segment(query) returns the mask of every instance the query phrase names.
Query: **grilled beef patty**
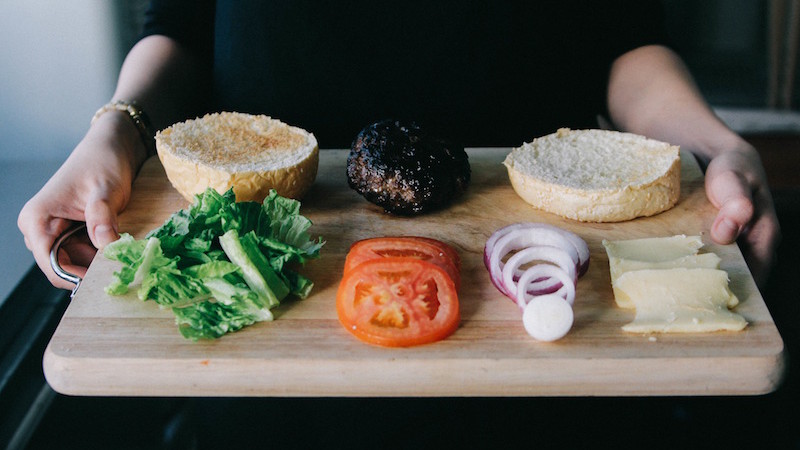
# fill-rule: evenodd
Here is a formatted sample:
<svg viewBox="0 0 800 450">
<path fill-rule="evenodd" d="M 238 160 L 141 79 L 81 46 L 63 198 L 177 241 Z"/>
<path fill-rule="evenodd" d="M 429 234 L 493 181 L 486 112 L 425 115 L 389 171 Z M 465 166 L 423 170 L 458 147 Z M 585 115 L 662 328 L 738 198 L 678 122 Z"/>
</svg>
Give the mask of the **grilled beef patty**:
<svg viewBox="0 0 800 450">
<path fill-rule="evenodd" d="M 357 191 L 369 201 L 381 207 L 387 212 L 400 215 L 416 215 L 444 207 L 468 188 L 471 174 L 468 158 L 464 148 L 428 134 L 415 123 L 387 120 L 368 125 L 358 134 L 352 145 L 347 162 L 347 174 L 350 187 Z"/>
</svg>

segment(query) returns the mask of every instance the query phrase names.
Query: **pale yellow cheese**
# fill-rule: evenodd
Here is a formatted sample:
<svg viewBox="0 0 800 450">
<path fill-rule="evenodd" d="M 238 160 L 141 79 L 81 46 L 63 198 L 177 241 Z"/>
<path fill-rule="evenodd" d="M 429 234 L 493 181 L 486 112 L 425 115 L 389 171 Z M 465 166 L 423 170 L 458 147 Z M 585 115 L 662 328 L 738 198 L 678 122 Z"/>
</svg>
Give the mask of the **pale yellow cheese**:
<svg viewBox="0 0 800 450">
<path fill-rule="evenodd" d="M 617 279 L 617 287 L 630 298 L 636 308 L 635 319 L 622 327 L 625 332 L 645 333 L 660 332 L 678 333 L 719 331 L 723 330 L 736 331 L 743 329 L 748 323 L 741 315 L 728 311 L 740 302 L 728 287 L 728 276 L 726 272 L 718 269 L 696 268 L 676 268 L 672 269 L 640 270 L 626 272 Z"/>
<path fill-rule="evenodd" d="M 604 240 L 603 244 L 609 257 L 609 266 L 615 301 L 621 308 L 635 308 L 635 319 L 623 327 L 623 331 L 640 333 L 663 332 L 681 333 L 742 329 L 748 324 L 743 317 L 728 310 L 738 305 L 738 300 L 728 287 L 728 274 L 720 269 L 720 258 L 714 253 L 698 253 L 703 244 L 700 236 L 675 235 L 677 236 L 611 241 Z"/>
<path fill-rule="evenodd" d="M 619 276 L 628 271 L 648 269 L 665 269 L 682 267 L 691 268 L 708 268 L 715 269 L 719 268 L 720 258 L 712 253 L 698 254 L 699 249 L 704 245 L 700 236 L 675 235 L 677 236 L 610 241 L 606 240 L 602 242 L 609 257 L 609 265 L 612 285 L 616 304 L 622 308 L 633 308 L 634 306 L 628 295 L 617 288 L 617 280 Z"/>
<path fill-rule="evenodd" d="M 611 276 L 612 287 L 614 291 L 614 296 L 616 304 L 622 308 L 633 308 L 634 305 L 629 296 L 617 287 L 617 281 L 621 275 L 627 272 L 639 270 L 652 269 L 689 268 L 698 268 L 719 269 L 720 257 L 713 253 L 703 253 L 705 254 L 689 255 L 670 260 L 653 262 L 618 258 L 610 258 L 609 261 Z"/>
<path fill-rule="evenodd" d="M 676 236 L 634 239 L 613 241 L 603 240 L 603 244 L 610 258 L 613 257 L 640 261 L 659 262 L 672 260 L 685 256 L 697 254 L 699 249 L 703 247 L 702 238 L 698 236 L 674 235 Z"/>
</svg>

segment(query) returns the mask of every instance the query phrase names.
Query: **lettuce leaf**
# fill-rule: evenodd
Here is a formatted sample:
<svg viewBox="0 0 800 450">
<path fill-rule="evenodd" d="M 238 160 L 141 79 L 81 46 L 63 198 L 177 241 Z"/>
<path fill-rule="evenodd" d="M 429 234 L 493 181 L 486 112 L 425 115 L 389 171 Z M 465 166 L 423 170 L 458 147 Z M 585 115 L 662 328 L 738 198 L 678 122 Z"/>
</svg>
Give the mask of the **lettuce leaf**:
<svg viewBox="0 0 800 450">
<path fill-rule="evenodd" d="M 246 298 L 230 304 L 208 301 L 173 309 L 180 333 L 185 337 L 193 340 L 218 338 L 229 332 L 237 331 L 244 327 L 260 321 L 271 320 L 272 316 L 268 309 L 264 309 L 253 306 Z"/>
<path fill-rule="evenodd" d="M 280 302 L 289 292 L 289 288 L 276 274 L 272 269 L 267 259 L 260 251 L 256 241 L 252 236 L 252 231 L 240 239 L 236 230 L 230 230 L 220 237 L 220 242 L 226 255 L 240 269 L 247 284 L 259 297 L 269 307 L 277 306 Z"/>
<path fill-rule="evenodd" d="M 143 284 L 144 280 L 150 273 L 173 263 L 173 260 L 164 256 L 160 246 L 160 241 L 156 238 L 138 241 L 128 234 L 122 234 L 118 240 L 105 247 L 104 256 L 111 259 L 120 261 L 124 264 L 120 270 L 114 273 L 112 283 L 106 287 L 106 292 L 113 295 L 121 295 L 126 293 L 130 286 L 139 286 Z"/>
<path fill-rule="evenodd" d="M 161 226 L 149 232 L 143 240 L 136 240 L 128 234 L 122 234 L 119 240 L 105 247 L 103 254 L 106 258 L 121 262 L 121 268 L 115 273 L 105 291 L 112 295 L 123 295 L 133 287 L 138 287 L 137 296 L 144 301 L 153 301 L 161 307 L 172 308 L 182 336 L 193 339 L 215 338 L 253 323 L 273 319 L 272 309 L 287 297 L 307 298 L 313 287 L 313 282 L 296 271 L 296 267 L 318 257 L 324 242 L 321 238 L 312 241 L 308 232 L 313 222 L 300 214 L 300 202 L 282 197 L 273 190 L 263 202 L 236 202 L 232 189 L 222 194 L 211 188 L 195 197 L 193 204 L 172 214 Z"/>
</svg>

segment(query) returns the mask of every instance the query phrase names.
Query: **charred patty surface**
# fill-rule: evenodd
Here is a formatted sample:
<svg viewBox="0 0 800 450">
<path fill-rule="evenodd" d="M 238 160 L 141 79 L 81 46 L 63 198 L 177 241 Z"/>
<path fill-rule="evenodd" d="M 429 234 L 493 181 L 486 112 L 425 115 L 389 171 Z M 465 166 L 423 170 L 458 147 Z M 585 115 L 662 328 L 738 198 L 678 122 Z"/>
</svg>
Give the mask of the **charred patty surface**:
<svg viewBox="0 0 800 450">
<path fill-rule="evenodd" d="M 350 187 L 357 191 L 369 201 L 382 207 L 385 211 L 400 215 L 415 215 L 444 207 L 468 188 L 471 174 L 468 158 L 464 148 L 428 134 L 415 123 L 386 120 L 369 125 L 358 134 L 352 145 L 347 162 L 347 174 Z"/>
</svg>

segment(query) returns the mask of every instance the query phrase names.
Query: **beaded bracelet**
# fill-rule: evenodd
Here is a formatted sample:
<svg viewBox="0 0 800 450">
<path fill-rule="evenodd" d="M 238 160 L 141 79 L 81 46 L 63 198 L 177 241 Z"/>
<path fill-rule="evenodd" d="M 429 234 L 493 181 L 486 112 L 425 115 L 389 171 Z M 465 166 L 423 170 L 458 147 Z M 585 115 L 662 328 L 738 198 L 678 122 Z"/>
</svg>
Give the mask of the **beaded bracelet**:
<svg viewBox="0 0 800 450">
<path fill-rule="evenodd" d="M 118 100 L 119 101 L 110 102 L 98 109 L 91 121 L 92 125 L 99 117 L 108 111 L 115 110 L 126 112 L 138 130 L 140 134 L 147 151 L 147 155 L 151 156 L 156 153 L 155 140 L 155 133 L 145 112 L 137 106 L 135 102 L 129 102 Z"/>
</svg>

